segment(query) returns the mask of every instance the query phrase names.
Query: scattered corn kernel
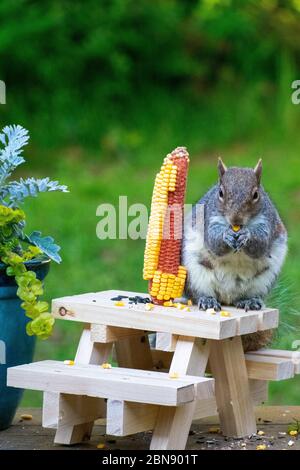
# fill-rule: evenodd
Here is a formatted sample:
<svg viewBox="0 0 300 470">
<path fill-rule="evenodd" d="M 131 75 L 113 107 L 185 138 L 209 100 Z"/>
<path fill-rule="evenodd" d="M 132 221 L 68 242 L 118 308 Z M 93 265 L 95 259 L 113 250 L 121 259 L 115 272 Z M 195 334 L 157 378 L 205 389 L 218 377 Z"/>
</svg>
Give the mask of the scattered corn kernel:
<svg viewBox="0 0 300 470">
<path fill-rule="evenodd" d="M 117 301 L 113 304 L 116 306 L 120 307 L 125 306 L 125 303 L 122 301 Z"/>
<path fill-rule="evenodd" d="M 268 447 L 264 444 L 259 444 L 261 445 L 257 445 L 256 450 L 266 450 L 267 448 Z"/>
<path fill-rule="evenodd" d="M 181 310 L 185 309 L 186 306 L 183 304 L 179 302 L 177 302 L 176 307 L 177 308 L 179 309 L 177 310 Z"/>
<path fill-rule="evenodd" d="M 64 364 L 66 365 L 70 365 L 71 366 L 75 364 L 76 363 L 72 360 L 64 360 Z"/>
<path fill-rule="evenodd" d="M 106 447 L 104 443 L 101 443 L 97 444 L 97 449 L 104 449 Z"/>
<path fill-rule="evenodd" d="M 226 311 L 221 311 L 220 314 L 222 317 L 230 317 L 231 316 L 230 312 Z"/>
<path fill-rule="evenodd" d="M 179 377 L 179 373 L 175 372 L 171 372 L 169 375 L 170 378 L 173 379 L 178 379 Z"/>
<path fill-rule="evenodd" d="M 294 430 L 290 430 L 292 431 L 289 431 L 289 435 L 292 436 L 297 436 L 298 435 L 298 431 Z"/>
<path fill-rule="evenodd" d="M 233 225 L 232 228 L 234 232 L 238 232 L 241 228 L 240 225 Z"/>
<path fill-rule="evenodd" d="M 261 436 L 265 434 L 265 432 L 261 430 L 257 432 L 257 435 Z"/>
<path fill-rule="evenodd" d="M 154 306 L 155 305 L 151 303 L 147 303 L 145 306 L 145 309 L 149 311 L 152 310 L 153 310 Z"/>
<path fill-rule="evenodd" d="M 32 420 L 33 416 L 30 414 L 22 414 L 21 417 L 22 420 Z"/>
<path fill-rule="evenodd" d="M 190 308 L 186 306 L 186 307 L 183 308 L 184 311 L 190 312 L 192 310 Z"/>
<path fill-rule="evenodd" d="M 218 427 L 213 427 L 209 428 L 208 432 L 213 434 L 217 434 L 220 433 L 220 428 Z"/>
<path fill-rule="evenodd" d="M 112 367 L 110 363 L 104 363 L 100 366 L 104 369 L 111 369 Z"/>
<path fill-rule="evenodd" d="M 189 299 L 187 303 L 188 306 L 192 306 L 193 305 L 192 300 Z"/>
<path fill-rule="evenodd" d="M 175 304 L 171 301 L 167 301 L 162 304 L 166 307 L 173 307 Z"/>
</svg>

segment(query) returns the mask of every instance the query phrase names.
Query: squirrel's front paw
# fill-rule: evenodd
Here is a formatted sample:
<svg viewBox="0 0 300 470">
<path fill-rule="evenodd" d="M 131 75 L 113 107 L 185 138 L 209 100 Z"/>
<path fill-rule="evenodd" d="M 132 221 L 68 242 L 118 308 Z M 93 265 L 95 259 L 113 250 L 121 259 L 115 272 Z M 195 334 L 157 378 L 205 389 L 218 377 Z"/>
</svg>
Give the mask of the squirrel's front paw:
<svg viewBox="0 0 300 470">
<path fill-rule="evenodd" d="M 214 297 L 206 296 L 201 296 L 198 300 L 198 306 L 200 310 L 207 310 L 208 308 L 212 308 L 216 311 L 220 311 L 221 309 L 221 305 Z"/>
<path fill-rule="evenodd" d="M 239 308 L 246 310 L 244 311 L 253 310 L 260 310 L 263 306 L 264 305 L 262 300 L 258 297 L 254 297 L 249 299 L 244 299 L 238 300 L 235 304 L 236 307 Z"/>
<path fill-rule="evenodd" d="M 250 233 L 249 229 L 245 228 L 242 228 L 236 235 L 236 251 L 240 251 L 243 247 L 247 245 L 247 244 L 250 239 Z"/>
<path fill-rule="evenodd" d="M 223 234 L 223 240 L 231 249 L 236 250 L 237 246 L 237 242 L 236 233 L 229 227 Z"/>
</svg>

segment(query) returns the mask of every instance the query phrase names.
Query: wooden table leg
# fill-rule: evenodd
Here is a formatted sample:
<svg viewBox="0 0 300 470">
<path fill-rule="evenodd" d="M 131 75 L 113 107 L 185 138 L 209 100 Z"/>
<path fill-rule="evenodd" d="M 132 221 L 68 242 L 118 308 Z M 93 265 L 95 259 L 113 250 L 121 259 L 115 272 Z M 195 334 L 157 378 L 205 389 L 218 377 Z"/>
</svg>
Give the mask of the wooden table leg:
<svg viewBox="0 0 300 470">
<path fill-rule="evenodd" d="M 186 444 L 190 428 L 195 411 L 196 401 L 177 407 L 160 407 L 155 427 L 153 431 L 153 435 L 150 448 L 152 450 L 181 450 L 185 449 Z M 209 350 L 209 342 L 198 338 L 179 336 L 176 346 L 169 373 L 176 372 L 180 375 L 192 375 L 203 376 L 207 365 Z"/>
<path fill-rule="evenodd" d="M 115 346 L 118 365 L 120 367 L 131 368 L 145 370 L 153 370 L 153 362 L 148 335 L 146 334 L 142 334 L 140 335 L 121 339 L 115 342 Z M 121 432 L 117 430 L 120 420 L 115 418 L 120 416 L 120 410 L 124 417 L 124 421 L 123 425 L 130 428 L 130 417 L 133 411 L 136 420 L 139 415 L 141 409 L 144 405 L 140 404 L 136 407 L 137 411 L 135 413 L 134 403 L 127 403 L 126 401 L 118 400 L 107 400 L 107 433 L 115 434 Z M 151 406 L 151 410 L 156 408 Z M 147 410 L 145 410 L 145 414 L 147 415 Z M 142 415 L 144 419 L 143 412 Z"/>
<path fill-rule="evenodd" d="M 215 379 L 215 387 L 216 397 L 222 432 L 224 435 L 234 437 L 244 437 L 252 434 L 256 432 L 256 425 L 253 405 L 249 387 L 249 383 L 241 337 L 237 336 L 231 339 L 219 340 L 211 340 L 211 350 L 209 360 L 212 373 Z"/>
<path fill-rule="evenodd" d="M 105 407 L 104 400 L 87 397 L 75 396 L 69 395 L 69 396 L 61 394 L 58 401 L 59 406 L 58 415 L 58 424 L 54 442 L 61 444 L 74 444 L 90 438 L 95 418 L 105 417 Z M 107 362 L 112 350 L 112 343 L 106 343 L 104 344 L 91 342 L 91 333 L 89 328 L 85 328 L 82 333 L 75 358 L 75 362 L 81 364 L 99 364 Z"/>
</svg>

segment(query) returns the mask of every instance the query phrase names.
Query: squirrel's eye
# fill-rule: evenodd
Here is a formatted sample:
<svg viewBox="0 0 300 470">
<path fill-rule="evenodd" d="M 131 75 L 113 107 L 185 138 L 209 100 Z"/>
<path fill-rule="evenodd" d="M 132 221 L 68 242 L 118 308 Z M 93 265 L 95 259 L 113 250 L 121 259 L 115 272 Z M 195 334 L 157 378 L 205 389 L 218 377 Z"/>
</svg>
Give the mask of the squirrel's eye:
<svg viewBox="0 0 300 470">
<path fill-rule="evenodd" d="M 223 199 L 224 195 L 224 194 L 221 188 L 219 190 L 219 198 L 222 199 Z"/>
<path fill-rule="evenodd" d="M 258 199 L 258 193 L 256 190 L 253 195 L 253 201 L 257 201 Z"/>
</svg>

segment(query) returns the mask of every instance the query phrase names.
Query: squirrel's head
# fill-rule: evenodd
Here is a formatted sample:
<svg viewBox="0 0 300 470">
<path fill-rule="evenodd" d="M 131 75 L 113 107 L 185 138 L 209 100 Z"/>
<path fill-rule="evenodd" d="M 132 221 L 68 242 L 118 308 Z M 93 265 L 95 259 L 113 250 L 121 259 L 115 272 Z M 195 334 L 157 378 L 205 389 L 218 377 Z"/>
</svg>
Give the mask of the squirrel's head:
<svg viewBox="0 0 300 470">
<path fill-rule="evenodd" d="M 250 168 L 244 168 L 234 167 L 228 168 L 219 157 L 218 166 L 219 177 L 218 206 L 220 211 L 227 220 L 230 225 L 246 225 L 251 218 L 258 213 L 261 207 L 261 198 L 262 192 L 260 183 L 262 170 L 262 160 L 260 159 L 254 169 Z"/>
</svg>

